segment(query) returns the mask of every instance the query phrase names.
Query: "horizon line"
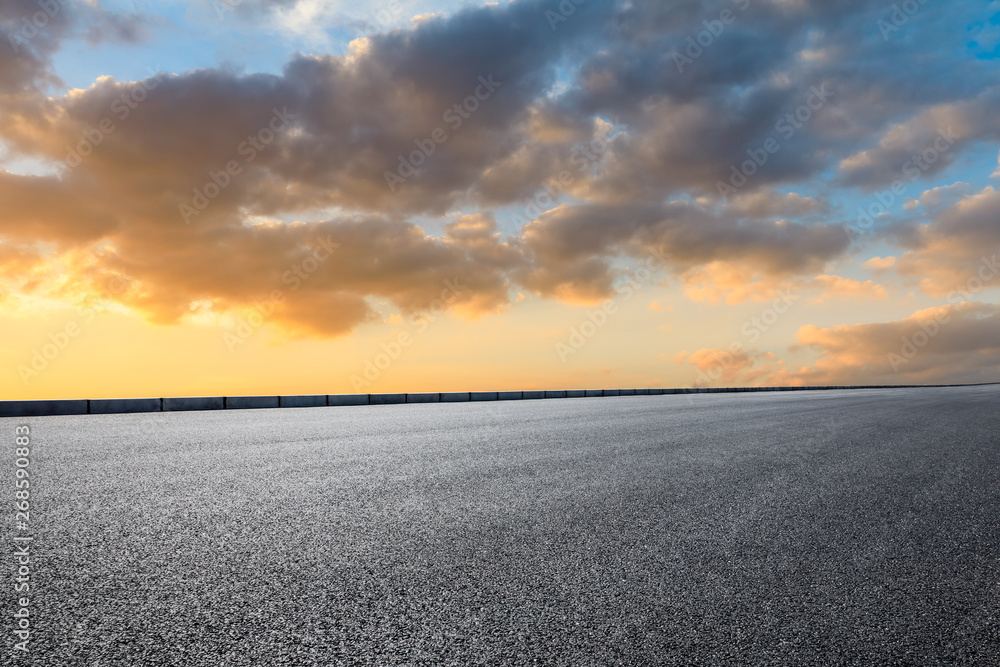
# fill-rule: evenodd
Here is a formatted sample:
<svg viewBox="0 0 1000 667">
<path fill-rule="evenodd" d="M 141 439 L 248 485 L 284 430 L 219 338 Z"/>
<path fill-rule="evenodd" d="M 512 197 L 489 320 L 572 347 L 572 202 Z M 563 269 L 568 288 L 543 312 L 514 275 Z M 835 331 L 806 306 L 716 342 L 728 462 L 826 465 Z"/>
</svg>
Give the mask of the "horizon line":
<svg viewBox="0 0 1000 667">
<path fill-rule="evenodd" d="M 223 396 L 198 396 L 147 398 L 73 399 L 33 399 L 0 401 L 0 418 L 97 414 L 115 414 L 243 409 L 262 409 L 441 403 L 490 402 L 517 400 L 550 400 L 555 399 L 677 395 L 711 393 L 752 393 L 782 391 L 808 391 L 969 387 L 997 385 L 999 382 L 953 384 L 859 385 L 808 385 L 784 386 L 650 388 L 634 389 L 587 389 L 439 392 L 283 395 Z"/>
</svg>

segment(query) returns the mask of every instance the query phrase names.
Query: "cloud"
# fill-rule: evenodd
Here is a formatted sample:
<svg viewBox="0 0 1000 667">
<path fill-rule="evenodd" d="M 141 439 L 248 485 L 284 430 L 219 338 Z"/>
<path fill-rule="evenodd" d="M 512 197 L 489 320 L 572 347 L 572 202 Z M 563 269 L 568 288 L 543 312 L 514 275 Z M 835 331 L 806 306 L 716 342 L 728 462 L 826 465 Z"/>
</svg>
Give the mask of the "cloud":
<svg viewBox="0 0 1000 667">
<path fill-rule="evenodd" d="M 43 3 L 33 0 L 0 0 L 0 32 L 3 36 L 3 56 L 0 60 L 0 99 L 12 94 L 21 95 L 29 91 L 37 93 L 44 88 L 61 84 L 59 77 L 52 70 L 52 58 L 68 40 L 82 39 L 91 47 L 107 43 L 137 44 L 151 38 L 153 25 L 163 25 L 160 19 L 140 13 L 118 13 L 110 11 L 95 2 L 71 2 L 67 0 L 53 0 Z M 3 100 L 6 106 L 15 100 L 8 97 Z"/>
<path fill-rule="evenodd" d="M 925 210 L 932 212 L 950 206 L 966 197 L 972 191 L 972 187 L 969 183 L 961 182 L 950 185 L 937 187 L 924 191 L 919 198 L 919 203 L 923 206 Z"/>
<path fill-rule="evenodd" d="M 703 348 L 690 354 L 683 352 L 674 358 L 675 363 L 692 365 L 698 372 L 693 386 L 718 385 L 722 386 L 745 385 L 755 385 L 779 369 L 779 363 L 773 353 L 750 351 L 739 345 L 735 345 L 728 349 Z"/>
<path fill-rule="evenodd" d="M 543 294 L 552 293 L 557 285 L 574 286 L 582 275 L 591 275 L 583 293 L 595 299 L 608 295 L 613 275 L 610 259 L 620 253 L 635 257 L 649 256 L 655 251 L 670 254 L 670 265 L 681 274 L 689 295 L 697 300 L 717 301 L 724 291 L 730 304 L 747 298 L 766 299 L 791 275 L 814 273 L 847 248 L 847 236 L 841 227 L 798 224 L 785 221 L 735 221 L 697 206 L 679 201 L 665 205 L 616 204 L 577 206 L 561 206 L 542 215 L 524 228 L 523 242 L 536 268 L 524 278 L 525 284 Z M 749 280 L 757 281 L 757 285 L 744 285 Z"/>
<path fill-rule="evenodd" d="M 781 193 L 773 189 L 761 189 L 753 192 L 739 195 L 731 199 L 724 209 L 725 214 L 738 218 L 794 218 L 822 209 L 822 203 L 812 198 L 800 195 L 796 193 Z"/>
<path fill-rule="evenodd" d="M 154 26 L 164 25 L 164 20 L 139 13 L 115 13 L 95 4 L 88 8 L 88 14 L 83 29 L 83 37 L 88 44 L 93 47 L 108 43 L 128 45 L 136 45 L 152 39 Z"/>
<path fill-rule="evenodd" d="M 843 325 L 830 328 L 806 326 L 799 330 L 797 339 L 800 346 L 814 349 L 820 356 L 814 366 L 783 374 L 775 380 L 793 378 L 808 384 L 851 384 L 877 382 L 891 384 L 920 383 L 950 383 L 995 381 L 1000 370 L 1000 307 L 991 304 L 963 303 L 918 311 L 906 319 L 886 323 Z"/>
<path fill-rule="evenodd" d="M 682 276 L 685 295 L 693 301 L 717 304 L 724 301 L 729 306 L 747 301 L 760 302 L 775 299 L 782 290 L 789 291 L 794 286 L 786 278 L 779 276 L 771 276 L 757 272 L 750 266 L 719 261 L 687 270 Z"/>
<path fill-rule="evenodd" d="M 771 275 L 754 271 L 752 267 L 722 262 L 715 262 L 710 264 L 692 269 L 683 274 L 685 293 L 691 300 L 716 304 L 723 302 L 732 306 L 746 301 L 755 302 L 764 302 L 789 294 L 796 294 L 807 291 L 820 291 L 819 295 L 812 298 L 811 303 L 818 304 L 834 299 L 855 301 L 885 299 L 888 295 L 885 287 L 869 280 L 863 282 L 835 275 L 823 274 L 811 277 Z"/>
<path fill-rule="evenodd" d="M 0 190 L 8 209 L 0 224 L 0 235 L 16 242 L 48 242 L 60 256 L 90 255 L 87 262 L 75 262 L 76 280 L 60 288 L 64 297 L 90 289 L 98 292 L 109 274 L 128 276 L 132 288 L 115 299 L 160 323 L 177 322 L 197 303 L 210 302 L 221 312 L 252 305 L 283 286 L 282 276 L 309 254 L 315 238 L 333 238 L 342 250 L 277 308 L 270 321 L 310 335 L 339 335 L 373 316 L 368 297 L 386 298 L 408 315 L 429 308 L 449 281 L 464 286 L 448 306 L 470 315 L 500 309 L 507 303 L 508 273 L 522 264 L 519 250 L 499 240 L 491 214 L 462 218 L 449 225 L 444 238 L 434 238 L 393 210 L 444 209 L 475 163 L 485 164 L 494 153 L 478 150 L 493 132 L 503 132 L 505 116 L 538 92 L 535 69 L 552 47 L 549 39 L 516 65 L 508 58 L 477 62 L 471 58 L 438 69 L 429 61 L 447 41 L 475 40 L 485 50 L 497 50 L 521 28 L 494 8 L 444 21 L 430 21 L 408 34 L 376 38 L 368 51 L 344 57 L 298 57 L 280 75 L 240 76 L 224 70 L 204 70 L 128 83 L 104 77 L 88 88 L 58 98 L 34 97 L 32 114 L 8 106 L 4 138 L 22 152 L 72 163 L 59 177 L 32 177 L 0 172 Z M 477 129 L 456 134 L 437 174 L 448 185 L 417 183 L 395 203 L 381 173 L 393 155 L 441 124 L 441 110 L 476 90 L 479 72 L 488 77 L 491 63 L 512 94 L 476 115 Z M 305 224 L 278 220 L 327 207 L 377 211 L 339 214 L 322 222 Z M 40 295 L 52 286 L 24 286 L 26 292 Z M 543 22 L 523 34 L 548 29 Z M 248 139 L 268 138 L 259 148 Z M 384 109 L 382 118 L 369 113 L 374 108 Z M 230 162 L 238 169 L 225 175 Z"/>
<path fill-rule="evenodd" d="M 982 90 L 982 80 L 992 80 L 981 63 L 958 75 L 945 64 L 966 46 L 958 36 L 973 17 L 970 7 L 921 7 L 921 21 L 911 21 L 906 30 L 914 44 L 923 43 L 921 80 L 899 76 L 901 62 L 913 57 L 911 45 L 858 32 L 857 25 L 875 25 L 887 12 L 883 2 L 861 1 L 845 3 L 757 3 L 745 12 L 731 3 L 661 3 L 651 0 L 621 3 L 611 33 L 611 46 L 596 51 L 580 66 L 576 84 L 565 93 L 565 104 L 617 118 L 629 128 L 628 139 L 617 143 L 609 157 L 606 173 L 593 184 L 594 196 L 632 200 L 682 190 L 704 195 L 717 195 L 717 182 L 728 180 L 732 169 L 772 138 L 780 145 L 744 186 L 750 190 L 808 178 L 866 148 L 872 136 L 883 132 L 887 123 L 903 123 L 921 106 L 970 105 L 970 115 L 988 124 L 989 100 L 976 105 L 970 92 Z M 807 122 L 781 123 L 808 101 L 811 89 L 827 87 L 833 95 L 820 109 L 807 110 Z M 725 8 L 736 16 L 717 37 L 705 31 Z M 674 54 L 689 54 L 694 60 L 679 68 Z M 955 37 L 941 38 L 954 26 Z M 699 48 L 695 36 L 707 43 Z"/>
<path fill-rule="evenodd" d="M 103 294 L 163 325 L 176 322 L 192 311 L 195 303 L 209 301 L 214 311 L 222 314 L 274 300 L 275 291 L 282 294 L 269 321 L 301 334 L 324 337 L 343 334 L 376 315 L 367 298 L 387 298 L 407 316 L 436 308 L 454 308 L 469 315 L 495 311 L 508 303 L 508 285 L 503 273 L 518 256 L 484 230 L 477 239 L 451 235 L 439 241 L 429 237 L 413 224 L 385 219 L 347 219 L 309 224 L 280 224 L 189 230 L 147 228 L 142 235 L 128 231 L 108 236 L 105 249 L 80 260 L 78 251 L 67 251 L 60 256 L 74 259 L 70 273 L 74 281 L 56 286 L 40 281 L 21 289 L 25 293 L 74 301 L 86 294 Z M 114 276 L 129 286 L 119 295 L 108 294 L 107 287 Z M 312 258 L 323 256 L 318 265 Z"/>
<path fill-rule="evenodd" d="M 827 274 L 828 264 L 848 251 L 848 239 L 820 187 L 786 193 L 788 182 L 809 185 L 839 163 L 845 183 L 873 184 L 891 174 L 894 162 L 946 121 L 955 127 L 960 147 L 995 137 L 996 89 L 981 92 L 990 70 L 981 62 L 954 67 L 951 14 L 935 7 L 923 9 L 941 36 L 920 43 L 925 64 L 919 77 L 900 76 L 915 54 L 904 44 L 858 35 L 859 20 L 874 25 L 884 2 L 764 2 L 739 15 L 716 48 L 707 48 L 683 73 L 669 56 L 731 3 L 583 2 L 555 31 L 545 17 L 553 2 L 525 0 L 467 8 L 355 40 L 346 53 L 296 53 L 277 74 L 244 75 L 219 66 L 126 81 L 101 76 L 85 89 L 60 92 L 52 61 L 70 39 L 133 44 L 148 37 L 149 20 L 83 3 L 70 5 L 13 56 L 0 59 L 0 138 L 18 156 L 69 167 L 55 177 L 0 172 L 0 233 L 11 267 L 31 261 L 33 279 L 10 285 L 25 294 L 73 299 L 90 290 L 161 323 L 176 322 L 207 306 L 222 313 L 251 306 L 280 288 L 288 293 L 270 320 L 300 335 L 340 335 L 376 316 L 375 299 L 411 316 L 433 304 L 449 279 L 465 286 L 447 306 L 469 316 L 503 309 L 518 290 L 568 302 L 591 302 L 611 296 L 622 264 L 666 253 L 662 269 L 680 276 L 689 298 L 711 302 L 771 299 L 786 284 L 823 290 L 823 298 L 885 295 L 883 287 Z M 927 228 L 913 229 L 897 267 L 901 275 L 940 285 L 976 266 L 976 254 L 996 246 L 995 193 L 988 189 L 975 195 L 956 190 L 925 195 L 938 209 Z M 246 1 L 235 8 L 242 21 L 261 22 L 284 16 L 288 29 L 307 30 L 332 18 L 312 0 L 271 4 Z M 722 202 L 716 184 L 773 137 L 781 145 L 735 195 Z M 281 278 L 329 236 L 339 250 L 294 291 Z M 824 84 L 834 95 L 789 132 L 778 129 Z M 523 212 L 535 204 L 519 231 L 502 238 L 494 222 L 504 207 Z M 4 29 L 12 30 L 35 4 L 26 0 L 3 0 Z M 109 280 L 122 280 L 128 289 L 108 294 Z"/>
<path fill-rule="evenodd" d="M 840 181 L 846 185 L 860 186 L 870 190 L 899 181 L 912 181 L 941 172 L 953 163 L 966 145 L 981 140 L 996 141 L 1000 136 L 1000 89 L 992 88 L 974 99 L 937 105 L 889 129 L 882 137 L 876 147 L 846 157 L 840 163 Z"/>
<path fill-rule="evenodd" d="M 884 257 L 874 257 L 866 261 L 863 266 L 867 269 L 874 271 L 877 273 L 882 273 L 894 267 L 896 263 L 896 257 L 892 256 Z"/>
<path fill-rule="evenodd" d="M 794 369 L 785 367 L 785 363 L 772 354 L 752 351 L 737 345 L 729 349 L 703 349 L 692 354 L 682 353 L 673 360 L 678 364 L 692 364 L 699 372 L 700 384 L 776 386 L 878 384 L 965 383 L 996 381 L 1000 369 L 1000 306 L 977 303 L 965 303 L 921 310 L 902 320 L 882 323 L 843 325 L 826 328 L 809 325 L 802 327 L 796 336 L 797 344 L 792 349 L 810 349 L 819 355 L 814 364 Z"/>
<path fill-rule="evenodd" d="M 887 298 L 888 294 L 885 287 L 870 280 L 863 282 L 835 275 L 820 275 L 813 278 L 808 284 L 810 288 L 821 290 L 821 294 L 813 299 L 812 303 L 822 303 L 831 299 L 850 300 L 855 302 L 861 300 L 879 300 Z"/>
<path fill-rule="evenodd" d="M 897 273 L 901 276 L 917 282 L 924 293 L 934 297 L 949 297 L 956 292 L 973 291 L 989 284 L 1000 285 L 1000 279 L 997 275 L 996 258 L 1000 250 L 1000 226 L 996 222 L 1000 213 L 1000 193 L 992 187 L 986 187 L 980 192 L 966 195 L 946 208 L 937 212 L 929 224 L 916 227 L 909 239 L 913 248 L 900 256 L 896 266 Z"/>
</svg>

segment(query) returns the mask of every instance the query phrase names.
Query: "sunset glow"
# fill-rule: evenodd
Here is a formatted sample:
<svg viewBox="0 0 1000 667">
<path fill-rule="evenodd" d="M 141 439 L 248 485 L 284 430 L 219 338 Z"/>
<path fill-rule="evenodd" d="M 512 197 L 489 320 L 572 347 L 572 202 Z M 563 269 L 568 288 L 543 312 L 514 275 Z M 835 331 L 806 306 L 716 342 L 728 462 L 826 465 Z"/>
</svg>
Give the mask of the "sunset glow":
<svg viewBox="0 0 1000 667">
<path fill-rule="evenodd" d="M 823 2 L 819 0 L 611 1 L 582 0 L 322 2 L 314 0 L 1 0 L 0 86 L 0 395 L 3 399 L 699 386 L 983 382 L 1000 379 L 1000 69 L 1000 2 Z"/>
</svg>

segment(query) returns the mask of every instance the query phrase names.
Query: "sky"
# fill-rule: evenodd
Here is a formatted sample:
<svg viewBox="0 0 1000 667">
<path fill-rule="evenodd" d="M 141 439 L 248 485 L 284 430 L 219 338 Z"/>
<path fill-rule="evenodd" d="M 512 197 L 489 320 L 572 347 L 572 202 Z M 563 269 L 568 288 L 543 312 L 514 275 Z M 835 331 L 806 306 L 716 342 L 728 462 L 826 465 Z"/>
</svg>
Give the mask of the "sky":
<svg viewBox="0 0 1000 667">
<path fill-rule="evenodd" d="M 826 0 L 516 0 L 512 2 L 256 0 L 0 0 L 0 373 L 0 399 L 715 386 L 1000 382 L 1000 1 Z"/>
</svg>

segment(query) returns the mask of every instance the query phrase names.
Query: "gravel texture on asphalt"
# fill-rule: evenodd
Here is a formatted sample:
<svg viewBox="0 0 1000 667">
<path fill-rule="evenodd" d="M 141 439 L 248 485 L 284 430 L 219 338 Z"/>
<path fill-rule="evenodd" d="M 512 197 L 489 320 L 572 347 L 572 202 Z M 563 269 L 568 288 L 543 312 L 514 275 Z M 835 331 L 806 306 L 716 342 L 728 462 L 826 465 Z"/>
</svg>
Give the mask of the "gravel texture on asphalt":
<svg viewBox="0 0 1000 667">
<path fill-rule="evenodd" d="M 691 395 L 487 403 L 45 417 L 0 420 L 5 442 L 4 497 L 13 498 L 14 426 L 25 422 L 32 428 L 32 634 L 29 657 L 17 665 L 878 665 L 1000 665 L 1000 386 L 959 388 Z M 5 655 L 11 656 L 13 585 L 3 585 Z M 8 502 L 4 541 L 11 546 L 14 507 Z M 12 556 L 3 570 L 13 576 Z"/>
</svg>

